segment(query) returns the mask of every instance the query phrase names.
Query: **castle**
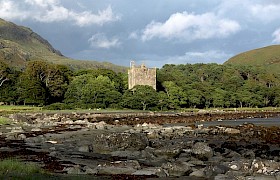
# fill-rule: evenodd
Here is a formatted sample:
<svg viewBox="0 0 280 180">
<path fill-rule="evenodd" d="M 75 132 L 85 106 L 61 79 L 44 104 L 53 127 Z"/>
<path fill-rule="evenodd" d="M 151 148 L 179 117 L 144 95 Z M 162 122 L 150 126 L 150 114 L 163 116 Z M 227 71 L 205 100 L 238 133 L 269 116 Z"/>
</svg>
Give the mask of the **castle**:
<svg viewBox="0 0 280 180">
<path fill-rule="evenodd" d="M 131 61 L 130 68 L 128 71 L 128 88 L 131 89 L 135 86 L 138 85 L 147 85 L 152 86 L 156 91 L 156 68 L 148 68 L 143 64 L 140 66 L 136 66 L 134 61 Z"/>
</svg>

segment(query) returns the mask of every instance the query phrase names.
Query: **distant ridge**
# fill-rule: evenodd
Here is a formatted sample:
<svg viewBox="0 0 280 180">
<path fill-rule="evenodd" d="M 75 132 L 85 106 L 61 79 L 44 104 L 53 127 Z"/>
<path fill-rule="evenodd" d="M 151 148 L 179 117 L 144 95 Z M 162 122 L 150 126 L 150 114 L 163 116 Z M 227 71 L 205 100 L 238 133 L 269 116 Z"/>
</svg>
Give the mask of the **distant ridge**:
<svg viewBox="0 0 280 180">
<path fill-rule="evenodd" d="M 266 68 L 275 73 L 280 73 L 280 45 L 271 45 L 273 46 L 269 46 L 244 52 L 237 55 L 231 58 L 223 64 L 231 64 L 242 65 L 261 66 L 265 68 Z"/>
<path fill-rule="evenodd" d="M 64 56 L 62 54 L 60 51 L 55 49 L 49 42 L 33 31 L 27 27 L 19 26 L 11 22 L 6 21 L 0 18 L 0 61 L 4 62 L 10 66 L 19 69 L 23 69 L 28 61 L 37 60 L 41 60 L 46 61 L 57 64 L 61 64 L 66 65 L 73 69 L 91 69 L 102 68 L 111 69 L 117 72 L 125 72 L 128 67 L 118 66 L 108 62 L 88 61 L 71 59 Z"/>
</svg>

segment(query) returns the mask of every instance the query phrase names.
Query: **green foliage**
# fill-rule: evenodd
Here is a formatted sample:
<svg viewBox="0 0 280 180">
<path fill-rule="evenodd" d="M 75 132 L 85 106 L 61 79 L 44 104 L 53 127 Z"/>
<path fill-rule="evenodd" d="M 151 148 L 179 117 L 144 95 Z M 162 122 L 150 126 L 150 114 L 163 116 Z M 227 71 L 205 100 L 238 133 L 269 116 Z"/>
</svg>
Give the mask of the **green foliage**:
<svg viewBox="0 0 280 180">
<path fill-rule="evenodd" d="M 127 90 L 124 94 L 122 98 L 122 106 L 126 108 L 146 110 L 156 106 L 158 102 L 158 98 L 157 93 L 151 86 L 143 85 L 137 85 L 131 90 Z"/>
<path fill-rule="evenodd" d="M 40 105 L 58 102 L 62 102 L 70 80 L 71 72 L 67 67 L 60 65 L 49 64 L 43 61 L 30 61 L 27 66 L 24 72 L 20 75 L 18 83 L 18 89 L 19 101 L 25 104 L 29 104 Z"/>
<path fill-rule="evenodd" d="M 41 168 L 36 165 L 32 163 L 21 162 L 21 161 L 14 159 L 7 159 L 0 161 L 0 174 L 5 175 L 11 174 L 24 175 L 30 175 L 38 173 L 44 173 L 44 172 Z"/>
<path fill-rule="evenodd" d="M 102 69 L 94 70 L 82 70 L 74 73 L 65 66 L 52 64 L 41 61 L 29 61 L 26 69 L 21 73 L 10 68 L 4 63 L 0 64 L 0 76 L 9 78 L 0 87 L 0 104 L 13 104 L 48 105 L 44 108 L 51 110 L 74 109 L 79 108 L 86 109 L 125 108 L 147 110 L 173 110 L 185 108 L 232 108 L 280 106 L 280 75 L 275 74 L 263 68 L 251 66 L 231 65 L 206 64 L 166 65 L 157 71 L 157 82 L 158 92 L 149 86 L 137 86 L 131 90 L 127 90 L 127 74 L 116 73 L 111 70 Z"/>
<path fill-rule="evenodd" d="M 0 116 L 0 125 L 6 125 L 11 124 L 11 120 L 5 117 Z"/>
<path fill-rule="evenodd" d="M 252 50 L 239 54 L 229 59 L 225 64 L 240 65 L 252 66 L 259 67 L 263 67 L 272 72 L 275 73 L 279 74 L 280 62 L 280 45 L 272 45 L 274 46 L 270 46 Z"/>
<path fill-rule="evenodd" d="M 114 85 L 114 82 L 109 79 L 109 77 L 100 75 L 97 77 L 92 76 L 94 75 L 89 74 L 85 74 L 75 77 L 73 80 L 70 84 L 68 89 L 65 95 L 65 102 L 68 103 L 85 104 L 90 108 L 106 108 L 110 106 L 112 104 L 116 104 L 120 101 L 121 93 L 117 91 L 117 90 Z"/>
<path fill-rule="evenodd" d="M 168 109 L 185 108 L 209 108 L 214 107 L 218 108 L 223 107 L 263 107 L 279 105 L 279 96 L 280 76 L 269 71 L 263 68 L 251 66 L 233 65 L 203 64 L 195 64 L 193 65 L 188 64 L 184 65 L 166 65 L 158 71 L 158 83 L 162 85 L 164 91 L 167 93 L 169 102 L 168 105 Z"/>
<path fill-rule="evenodd" d="M 69 104 L 61 103 L 54 103 L 43 107 L 43 110 L 69 110 L 74 108 L 73 105 Z"/>
</svg>

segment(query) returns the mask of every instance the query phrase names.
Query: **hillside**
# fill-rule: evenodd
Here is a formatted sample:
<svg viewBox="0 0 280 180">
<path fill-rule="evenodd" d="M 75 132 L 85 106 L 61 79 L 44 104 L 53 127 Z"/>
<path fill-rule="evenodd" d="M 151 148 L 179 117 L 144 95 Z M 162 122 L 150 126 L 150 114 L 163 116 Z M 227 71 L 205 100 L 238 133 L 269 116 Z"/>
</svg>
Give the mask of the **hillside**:
<svg viewBox="0 0 280 180">
<path fill-rule="evenodd" d="M 77 69 L 102 68 L 111 69 L 118 72 L 122 71 L 122 72 L 126 71 L 126 67 L 118 66 L 111 63 L 106 62 L 90 61 L 76 60 L 68 58 L 62 55 L 61 52 L 53 48 L 51 44 L 40 36 L 27 27 L 19 26 L 11 22 L 8 22 L 0 18 L 0 61 L 3 61 L 9 65 L 18 69 L 23 69 L 28 61 L 37 60 L 42 60 L 58 64 L 63 64 L 68 66 L 73 69 Z"/>
<path fill-rule="evenodd" d="M 267 68 L 271 71 L 278 73 L 279 73 L 280 67 L 280 45 L 272 45 L 274 46 L 270 46 L 252 50 L 239 54 L 231 58 L 223 64 L 225 64 L 250 65 L 257 66 L 261 66 Z"/>
</svg>

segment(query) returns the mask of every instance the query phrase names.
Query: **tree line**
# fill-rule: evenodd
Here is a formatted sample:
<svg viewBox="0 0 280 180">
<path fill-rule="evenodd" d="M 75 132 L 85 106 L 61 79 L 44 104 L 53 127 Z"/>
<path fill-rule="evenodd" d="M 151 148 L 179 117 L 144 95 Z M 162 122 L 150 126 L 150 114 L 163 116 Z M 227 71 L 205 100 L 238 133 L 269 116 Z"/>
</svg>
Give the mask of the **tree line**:
<svg viewBox="0 0 280 180">
<path fill-rule="evenodd" d="M 184 108 L 206 108 L 257 107 L 280 106 L 280 76 L 260 67 L 211 64 L 199 64 L 171 65 L 168 64 L 157 70 L 157 91 L 149 86 L 136 86 L 131 90 L 128 89 L 128 78 L 127 73 L 117 73 L 111 70 L 105 69 L 97 69 L 73 71 L 66 66 L 48 63 L 44 61 L 30 61 L 24 70 L 20 71 L 11 68 L 6 64 L 0 61 L 0 102 L 8 104 L 29 105 L 44 106 L 50 109 L 97 108 L 102 108 L 156 110 L 172 110 Z"/>
</svg>

